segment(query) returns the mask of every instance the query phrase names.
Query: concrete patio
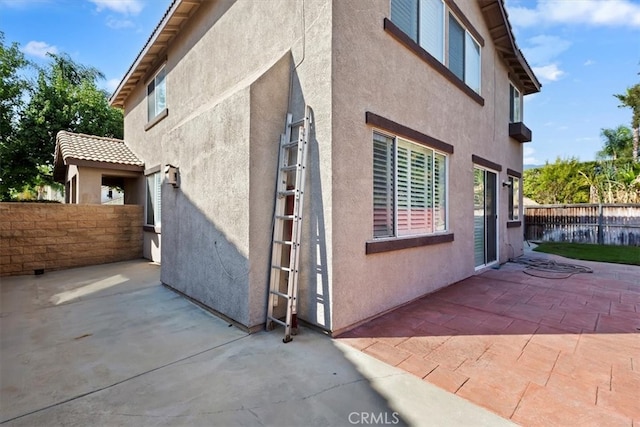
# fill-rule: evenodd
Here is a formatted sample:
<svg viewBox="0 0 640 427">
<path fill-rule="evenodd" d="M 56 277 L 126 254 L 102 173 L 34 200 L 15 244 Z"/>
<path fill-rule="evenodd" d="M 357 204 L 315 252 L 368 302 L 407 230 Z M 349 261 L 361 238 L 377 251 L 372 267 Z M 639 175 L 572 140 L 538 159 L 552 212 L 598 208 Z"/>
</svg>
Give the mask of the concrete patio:
<svg viewBox="0 0 640 427">
<path fill-rule="evenodd" d="M 0 423 L 12 426 L 89 426 L 93 425 L 142 426 L 229 426 L 233 425 L 314 426 L 388 423 L 398 425 L 459 426 L 508 426 L 512 423 L 468 401 L 318 332 L 306 329 L 289 344 L 282 344 L 282 330 L 248 335 L 198 307 L 160 284 L 158 266 L 140 260 L 51 272 L 38 276 L 18 276 L 2 279 L 0 289 Z"/>
<path fill-rule="evenodd" d="M 587 266 L 593 270 L 593 274 L 577 274 L 567 278 L 541 278 L 525 274 L 523 264 L 506 263 L 498 270 L 492 269 L 390 312 L 342 335 L 340 341 L 438 386 L 524 426 L 640 426 L 640 267 L 578 261 L 535 253 L 527 255 Z M 527 270 L 533 274 L 560 277 L 567 274 L 549 274 Z"/>
</svg>

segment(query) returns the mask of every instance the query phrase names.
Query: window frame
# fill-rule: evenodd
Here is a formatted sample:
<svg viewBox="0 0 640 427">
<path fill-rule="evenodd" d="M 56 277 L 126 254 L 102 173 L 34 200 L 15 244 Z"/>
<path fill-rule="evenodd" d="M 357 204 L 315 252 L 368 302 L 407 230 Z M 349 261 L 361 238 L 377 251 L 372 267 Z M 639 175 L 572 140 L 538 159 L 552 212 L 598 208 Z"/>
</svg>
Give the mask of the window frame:
<svg viewBox="0 0 640 427">
<path fill-rule="evenodd" d="M 508 177 L 509 188 L 508 201 L 508 221 L 520 221 L 520 202 L 521 182 L 521 178 L 514 175 L 509 174 Z"/>
<path fill-rule="evenodd" d="M 479 96 L 481 96 L 482 90 L 482 52 L 484 45 L 484 41 L 476 30 L 472 27 L 470 23 L 455 4 L 450 0 L 415 0 L 416 6 L 415 19 L 418 21 L 415 23 L 416 33 L 415 37 L 407 33 L 397 24 L 392 19 L 392 14 L 389 13 L 389 20 L 412 41 L 434 59 L 443 65 L 457 79 Z M 422 36 L 421 25 L 422 18 L 421 11 L 421 5 L 423 1 L 430 1 L 442 3 L 442 13 L 440 27 L 442 30 L 441 38 L 442 44 L 441 58 L 426 48 L 428 43 L 421 41 Z M 450 58 L 450 20 L 453 19 L 461 28 L 464 33 L 462 51 L 462 58 L 463 66 L 462 77 L 458 76 L 450 67 L 451 63 Z M 477 89 L 471 85 L 472 79 L 467 77 L 467 71 L 466 62 L 470 47 L 466 47 L 469 39 L 474 43 L 478 50 L 477 59 L 477 72 L 474 78 L 477 78 Z M 390 12 L 394 9 L 394 0 L 390 0 Z"/>
<path fill-rule="evenodd" d="M 509 123 L 518 123 L 523 121 L 523 99 L 522 92 L 514 83 L 510 81 L 509 84 Z M 516 94 L 517 92 L 517 96 L 513 96 Z"/>
<path fill-rule="evenodd" d="M 144 227 L 153 231 L 157 231 L 160 229 L 162 221 L 162 211 L 161 207 L 162 199 L 162 187 L 163 179 L 160 167 L 149 169 L 151 170 L 145 172 L 145 193 L 144 216 Z M 153 223 L 149 223 L 150 203 L 153 210 Z M 150 192 L 150 179 L 153 179 L 153 192 Z"/>
<path fill-rule="evenodd" d="M 394 158 L 390 159 L 393 168 L 392 175 L 393 182 L 386 187 L 392 189 L 393 193 L 391 198 L 393 202 L 392 213 L 392 229 L 390 235 L 375 236 L 375 218 L 372 218 L 372 238 L 374 242 L 390 241 L 445 235 L 451 233 L 449 219 L 449 184 L 450 154 L 433 147 L 387 131 L 375 128 L 372 132 L 372 143 L 376 142 L 376 135 L 391 141 L 392 147 L 391 152 Z M 398 150 L 400 146 L 415 148 L 415 152 L 430 152 L 431 169 L 429 178 L 431 182 L 423 181 L 430 194 L 426 197 L 430 199 L 429 205 L 424 207 L 425 212 L 430 211 L 430 219 L 425 221 L 430 223 L 430 231 L 422 232 L 410 232 L 402 233 L 399 224 L 399 192 L 398 179 L 399 160 Z M 436 191 L 439 186 L 444 187 L 440 198 L 444 203 L 444 215 L 437 220 L 435 212 L 437 208 Z M 436 181 L 436 155 L 443 159 L 444 175 L 444 185 Z M 407 194 L 411 193 L 411 188 L 409 183 Z M 438 224 L 439 220 L 443 225 L 440 230 Z M 375 199 L 372 206 L 375 212 Z M 408 170 L 412 169 L 410 164 Z M 373 177 L 375 181 L 375 170 Z M 411 200 L 409 195 L 407 200 Z M 425 217 L 429 217 L 428 212 Z"/>
<path fill-rule="evenodd" d="M 145 88 L 146 86 L 147 115 L 147 124 L 154 124 L 162 118 L 165 117 L 168 109 L 167 104 L 167 79 L 166 62 L 159 66 L 157 70 L 153 75 L 146 83 Z M 164 92 L 164 106 L 162 109 L 158 109 L 158 102 L 157 95 L 159 86 L 157 80 L 159 75 L 163 73 L 162 85 Z M 149 88 L 153 83 L 154 108 L 153 115 L 150 114 L 150 97 Z"/>
</svg>

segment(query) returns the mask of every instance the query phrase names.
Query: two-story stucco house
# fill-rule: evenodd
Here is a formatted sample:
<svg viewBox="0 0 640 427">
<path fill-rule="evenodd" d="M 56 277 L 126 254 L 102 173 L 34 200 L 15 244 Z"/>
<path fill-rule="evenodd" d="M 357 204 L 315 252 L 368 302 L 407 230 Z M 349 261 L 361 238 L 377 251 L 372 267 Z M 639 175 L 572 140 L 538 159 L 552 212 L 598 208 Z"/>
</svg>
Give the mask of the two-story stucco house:
<svg viewBox="0 0 640 427">
<path fill-rule="evenodd" d="M 522 97 L 539 91 L 541 86 L 517 47 L 502 0 L 208 0 L 175 0 L 112 96 L 111 103 L 125 109 L 125 142 L 144 164 L 144 177 L 138 181 L 146 208 L 145 256 L 160 261 L 162 282 L 252 331 L 265 324 L 279 139 L 288 113 L 301 117 L 307 104 L 313 111 L 314 124 L 310 135 L 303 228 L 298 317 L 336 334 L 381 313 L 474 274 L 484 268 L 522 253 L 523 239 L 520 184 L 524 142 L 531 140 L 531 133 L 522 121 Z M 165 175 L 166 165 L 175 167 L 176 174 Z"/>
</svg>

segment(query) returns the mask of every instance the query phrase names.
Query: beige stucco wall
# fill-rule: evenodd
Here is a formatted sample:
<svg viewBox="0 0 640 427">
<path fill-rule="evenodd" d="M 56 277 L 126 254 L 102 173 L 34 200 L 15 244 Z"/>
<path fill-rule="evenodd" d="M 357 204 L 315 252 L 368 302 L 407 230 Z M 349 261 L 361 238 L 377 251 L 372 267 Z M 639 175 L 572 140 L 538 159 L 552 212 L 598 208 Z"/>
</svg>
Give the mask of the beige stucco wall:
<svg viewBox="0 0 640 427">
<path fill-rule="evenodd" d="M 500 61 L 476 2 L 458 2 L 465 15 L 486 40 L 482 53 L 482 107 L 383 30 L 382 21 L 389 16 L 389 0 L 308 0 L 304 2 L 232 0 L 204 3 L 169 47 L 166 55 L 168 116 L 146 131 L 146 81 L 142 81 L 125 102 L 125 140 L 149 168 L 170 163 L 180 168 L 180 188 L 162 184 L 162 281 L 252 330 L 264 322 L 278 138 L 283 129 L 286 110 L 301 118 L 305 103 L 313 109 L 306 194 L 299 303 L 300 317 L 331 331 L 341 331 L 369 317 L 474 274 L 473 249 L 473 154 L 502 165 L 499 175 L 499 261 L 522 252 L 521 228 L 506 229 L 507 191 L 501 185 L 507 168 L 522 171 L 522 145 L 508 138 L 508 71 Z M 372 240 L 372 127 L 364 123 L 367 110 L 453 145 L 455 151 L 449 158 L 449 229 L 455 236 L 454 242 L 370 255 L 365 254 L 365 242 Z M 145 233 L 145 253 L 159 243 L 159 234 Z"/>
<path fill-rule="evenodd" d="M 483 38 L 481 95 L 486 103 L 481 106 L 383 30 L 383 19 L 389 16 L 389 0 L 370 1 L 365 8 L 359 0 L 334 1 L 333 18 L 333 177 L 332 199 L 336 209 L 333 216 L 333 329 L 338 331 L 376 314 L 474 274 L 473 239 L 473 153 L 503 166 L 499 177 L 499 256 L 501 261 L 512 255 L 505 249 L 513 246 L 517 256 L 522 250 L 522 229 L 506 230 L 507 192 L 500 184 L 506 177 L 507 167 L 521 172 L 522 146 L 508 137 L 509 108 L 508 97 L 509 86 L 507 70 L 499 60 L 477 2 L 456 2 Z M 365 243 L 372 239 L 372 127 L 364 123 L 367 110 L 453 145 L 455 153 L 449 156 L 449 229 L 455 236 L 454 242 L 369 255 L 365 255 Z"/>
<path fill-rule="evenodd" d="M 144 204 L 138 201 L 143 200 L 140 195 L 144 193 L 144 189 L 140 190 L 141 173 L 137 172 L 95 167 L 78 166 L 71 164 L 67 166 L 66 179 L 67 184 L 76 177 L 76 199 L 71 203 L 86 204 L 101 204 L 101 189 L 103 177 L 119 177 L 124 179 L 125 204 Z"/>
<path fill-rule="evenodd" d="M 180 187 L 175 189 L 165 182 L 162 189 L 162 243 L 161 247 L 162 281 L 247 327 L 252 328 L 264 322 L 269 266 L 271 231 L 279 134 L 284 130 L 292 68 L 296 67 L 292 93 L 292 112 L 300 118 L 305 102 L 313 106 L 318 122 L 315 134 L 322 148 L 315 148 L 315 163 L 330 164 L 330 89 L 331 3 L 326 1 L 291 2 L 286 0 L 263 2 L 241 0 L 205 2 L 168 48 L 166 55 L 168 116 L 146 131 L 146 81 L 140 83 L 125 102 L 125 140 L 148 168 L 169 163 L 179 167 Z M 327 207 L 330 202 L 330 192 L 317 192 L 317 197 Z M 321 179 L 331 180 L 331 172 L 328 168 L 314 180 L 318 185 Z M 150 233 L 145 233 L 145 254 L 152 245 Z"/>
</svg>

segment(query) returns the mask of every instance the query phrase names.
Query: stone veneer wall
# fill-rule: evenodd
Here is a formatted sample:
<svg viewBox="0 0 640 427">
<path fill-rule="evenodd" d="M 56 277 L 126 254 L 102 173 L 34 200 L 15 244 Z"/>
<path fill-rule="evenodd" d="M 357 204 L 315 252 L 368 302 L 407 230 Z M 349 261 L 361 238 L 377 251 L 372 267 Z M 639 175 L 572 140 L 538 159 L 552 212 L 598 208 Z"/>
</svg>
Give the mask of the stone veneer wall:
<svg viewBox="0 0 640 427">
<path fill-rule="evenodd" d="M 0 276 L 31 274 L 40 269 L 47 271 L 141 258 L 143 245 L 143 207 L 136 205 L 84 205 L 37 203 L 0 203 Z"/>
</svg>

